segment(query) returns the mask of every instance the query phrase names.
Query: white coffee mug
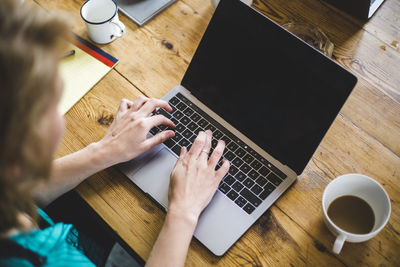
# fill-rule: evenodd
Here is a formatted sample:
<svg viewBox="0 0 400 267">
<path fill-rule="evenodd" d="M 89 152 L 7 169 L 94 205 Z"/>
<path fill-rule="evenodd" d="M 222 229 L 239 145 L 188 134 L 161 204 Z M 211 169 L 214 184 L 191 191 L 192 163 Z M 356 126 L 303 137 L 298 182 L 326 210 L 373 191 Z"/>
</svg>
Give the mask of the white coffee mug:
<svg viewBox="0 0 400 267">
<path fill-rule="evenodd" d="M 117 3 L 113 0 L 87 0 L 82 6 L 80 11 L 82 19 L 84 20 L 87 28 L 89 38 L 93 41 L 99 44 L 105 44 L 125 35 L 125 25 L 119 21 L 118 14 L 118 8 Z"/>
<path fill-rule="evenodd" d="M 381 231 L 388 221 L 391 213 L 391 206 L 389 196 L 383 187 L 373 179 L 367 176 L 359 174 L 347 174 L 338 177 L 328 184 L 324 191 L 322 199 L 322 206 L 325 223 L 330 231 L 337 237 L 335 241 L 332 249 L 334 253 L 339 254 L 343 246 L 345 241 L 356 243 L 366 241 L 374 237 Z M 329 205 L 336 199 L 346 195 L 355 196 L 362 199 L 368 203 L 374 212 L 375 218 L 374 226 L 370 232 L 366 234 L 356 234 L 348 232 L 335 225 L 329 217 L 328 212 Z"/>
</svg>

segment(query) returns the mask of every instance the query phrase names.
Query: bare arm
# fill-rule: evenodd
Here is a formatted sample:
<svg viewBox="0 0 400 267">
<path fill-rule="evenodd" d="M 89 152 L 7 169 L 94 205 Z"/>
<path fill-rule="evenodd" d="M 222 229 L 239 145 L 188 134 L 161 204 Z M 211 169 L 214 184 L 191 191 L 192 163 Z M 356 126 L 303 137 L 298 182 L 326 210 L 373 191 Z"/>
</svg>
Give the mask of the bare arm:
<svg viewBox="0 0 400 267">
<path fill-rule="evenodd" d="M 99 171 L 118 163 L 130 160 L 154 146 L 174 136 L 174 132 L 170 130 L 162 132 L 152 137 L 147 139 L 146 136 L 150 129 L 161 124 L 167 125 L 174 128 L 176 126 L 169 120 L 161 115 L 150 117 L 148 115 L 160 106 L 168 111 L 172 110 L 168 103 L 162 100 L 150 99 L 143 97 L 139 97 L 133 102 L 126 100 L 122 100 L 115 119 L 103 139 L 96 143 L 93 143 L 83 149 L 71 154 L 58 159 L 53 162 L 51 174 L 49 179 L 36 186 L 33 190 L 33 196 L 40 206 L 45 206 L 59 196 L 75 187 L 88 177 Z"/>
<path fill-rule="evenodd" d="M 200 132 L 193 145 L 190 151 L 186 153 L 186 148 L 182 147 L 181 154 L 171 175 L 169 194 L 169 205 L 167 215 L 164 224 L 147 262 L 146 266 L 184 266 L 188 249 L 200 214 L 204 208 L 208 205 L 217 189 L 220 182 L 229 169 L 229 162 L 224 160 L 223 164 L 217 171 L 215 168 L 224 151 L 225 145 L 223 141 L 220 141 L 208 160 L 208 156 L 211 145 L 212 134 L 209 130 L 205 132 Z"/>
</svg>

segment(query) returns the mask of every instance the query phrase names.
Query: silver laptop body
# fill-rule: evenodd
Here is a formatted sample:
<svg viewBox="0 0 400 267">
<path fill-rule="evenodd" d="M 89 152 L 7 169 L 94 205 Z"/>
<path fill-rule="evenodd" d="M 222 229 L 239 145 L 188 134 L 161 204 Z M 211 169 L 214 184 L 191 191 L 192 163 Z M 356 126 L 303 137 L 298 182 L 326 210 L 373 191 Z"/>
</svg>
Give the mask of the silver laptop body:
<svg viewBox="0 0 400 267">
<path fill-rule="evenodd" d="M 252 213 L 248 214 L 219 189 L 200 217 L 194 235 L 197 239 L 216 255 L 223 255 L 252 225 L 297 179 L 297 175 L 302 172 L 358 80 L 353 75 L 307 44 L 291 34 L 261 14 L 237 0 L 221 0 L 186 73 L 181 85 L 174 87 L 162 99 L 168 101 L 178 93 L 180 93 L 287 176 Z M 165 210 L 168 206 L 168 190 L 170 174 L 177 160 L 177 156 L 165 144 L 161 144 L 131 161 L 119 165 L 120 170 L 145 193 Z M 225 82 L 229 83 L 229 89 L 240 83 L 239 88 L 231 94 L 240 97 L 242 93 L 252 95 L 256 113 L 247 115 L 256 117 L 262 123 L 270 117 L 282 115 L 283 121 L 274 119 L 266 132 L 257 132 L 258 144 L 246 136 L 254 132 L 252 125 L 239 129 L 232 126 L 237 124 L 236 117 L 226 113 L 224 119 L 214 111 L 224 105 L 229 97 L 205 97 L 203 102 L 199 100 L 199 91 L 212 92 Z M 232 43 L 239 38 L 243 39 L 238 47 L 233 48 L 233 52 L 221 59 L 215 58 Z M 269 106 L 262 107 L 263 99 L 270 100 L 269 105 L 279 102 L 281 106 L 267 112 L 263 115 L 257 114 Z M 251 66 L 256 59 L 265 56 L 266 64 L 264 68 Z M 272 136 L 282 139 L 275 142 L 267 137 L 277 124 L 283 124 Z M 248 29 L 258 31 L 254 38 L 264 38 L 265 40 L 251 41 L 252 36 L 247 37 Z M 214 46 L 219 46 L 216 57 L 209 55 Z M 251 88 L 263 84 L 263 90 L 251 92 Z M 204 75 L 201 73 L 213 67 L 217 70 Z M 208 87 L 201 83 L 220 80 Z M 291 113 L 287 112 L 293 105 L 297 105 Z M 204 102 L 214 105 L 213 111 Z M 185 84 L 193 84 L 194 88 L 190 88 Z M 238 59 L 245 63 L 237 65 Z M 267 49 L 265 45 L 271 45 L 272 49 Z M 240 50 L 246 44 L 249 48 Z M 261 146 L 268 148 L 269 154 Z M 247 122 L 247 116 L 241 120 Z M 249 104 L 248 109 L 254 108 Z M 282 94 L 277 98 L 278 93 Z"/>
<path fill-rule="evenodd" d="M 274 159 L 249 139 L 212 111 L 190 94 L 188 90 L 181 86 L 176 86 L 163 97 L 162 99 L 167 101 L 179 92 L 190 100 L 214 119 L 277 167 L 288 176 L 262 203 L 253 213 L 247 214 L 243 209 L 238 206 L 224 194 L 218 190 L 214 196 L 210 203 L 201 215 L 195 231 L 194 236 L 212 252 L 216 255 L 223 255 L 246 231 L 278 198 L 296 180 L 297 176 L 295 172 L 284 166 Z M 165 145 L 161 144 L 140 156 L 126 163 L 119 165 L 121 171 L 128 177 L 144 192 L 157 202 L 163 209 L 167 210 L 168 204 L 168 190 L 170 174 L 177 160 L 177 156 Z"/>
</svg>

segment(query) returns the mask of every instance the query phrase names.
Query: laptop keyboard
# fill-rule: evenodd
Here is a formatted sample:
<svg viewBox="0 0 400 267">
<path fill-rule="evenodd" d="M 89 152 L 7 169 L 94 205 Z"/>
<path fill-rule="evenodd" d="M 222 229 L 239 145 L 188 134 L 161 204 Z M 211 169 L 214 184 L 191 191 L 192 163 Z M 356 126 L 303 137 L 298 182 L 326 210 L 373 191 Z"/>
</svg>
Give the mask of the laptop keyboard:
<svg viewBox="0 0 400 267">
<path fill-rule="evenodd" d="M 168 101 L 173 110 L 171 114 L 160 107 L 154 114 L 161 114 L 174 122 L 176 126 L 174 137 L 164 142 L 164 144 L 179 157 L 181 147 L 185 146 L 189 149 L 200 131 L 211 130 L 213 134 L 211 153 L 220 139 L 225 141 L 226 147 L 223 154 L 224 158 L 230 161 L 231 165 L 227 174 L 219 185 L 219 190 L 247 213 L 251 214 L 275 189 L 287 176 L 281 171 L 252 149 L 208 115 L 180 93 L 178 93 Z M 168 129 L 164 124 L 151 129 L 150 132 L 154 135 L 163 130 Z M 219 168 L 222 163 L 221 159 L 216 167 Z"/>
</svg>

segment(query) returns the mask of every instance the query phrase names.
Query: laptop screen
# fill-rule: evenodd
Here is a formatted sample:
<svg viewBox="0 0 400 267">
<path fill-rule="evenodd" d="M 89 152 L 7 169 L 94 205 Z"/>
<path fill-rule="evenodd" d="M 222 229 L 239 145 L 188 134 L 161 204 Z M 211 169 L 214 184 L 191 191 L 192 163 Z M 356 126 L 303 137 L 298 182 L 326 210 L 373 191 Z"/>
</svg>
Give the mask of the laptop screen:
<svg viewBox="0 0 400 267">
<path fill-rule="evenodd" d="M 298 174 L 302 172 L 347 98 L 357 81 L 356 77 L 270 20 L 238 0 L 221 0 L 213 16 L 182 81 L 182 85 L 201 101 L 280 162 L 289 166 Z"/>
</svg>

